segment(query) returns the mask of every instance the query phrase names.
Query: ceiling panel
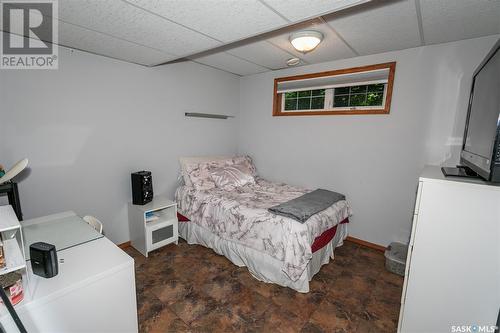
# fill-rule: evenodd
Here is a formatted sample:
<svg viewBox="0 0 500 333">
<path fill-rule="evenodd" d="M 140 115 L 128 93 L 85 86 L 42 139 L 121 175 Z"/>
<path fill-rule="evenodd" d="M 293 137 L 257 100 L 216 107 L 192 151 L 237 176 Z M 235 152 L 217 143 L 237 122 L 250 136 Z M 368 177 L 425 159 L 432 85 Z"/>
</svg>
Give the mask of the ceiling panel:
<svg viewBox="0 0 500 333">
<path fill-rule="evenodd" d="M 202 32 L 223 42 L 231 42 L 272 30 L 287 24 L 288 22 L 257 0 L 181 0 L 125 0 L 141 7 L 193 29 Z"/>
<path fill-rule="evenodd" d="M 313 29 L 322 32 L 324 37 L 322 41 L 315 50 L 305 54 L 300 53 L 294 49 L 289 40 L 289 36 L 294 32 L 290 30 L 278 36 L 269 39 L 270 42 L 284 49 L 309 63 L 316 63 L 352 57 L 356 55 L 337 35 L 333 33 L 330 27 L 318 20 L 315 21 L 315 22 L 301 29 Z"/>
<path fill-rule="evenodd" d="M 241 58 L 246 59 L 252 62 L 271 69 L 278 69 L 287 67 L 286 62 L 290 58 L 294 57 L 294 55 L 284 51 L 281 49 L 265 41 L 258 41 L 250 44 L 234 48 L 226 52 L 237 56 Z"/>
<path fill-rule="evenodd" d="M 325 18 L 328 24 L 332 27 L 360 54 L 364 55 L 384 52 L 414 47 L 421 45 L 415 2 L 414 0 L 379 2 L 363 6 L 363 10 L 359 11 L 354 8 L 343 13 L 335 14 Z"/>
<path fill-rule="evenodd" d="M 145 65 L 155 65 L 182 58 L 189 57 L 201 63 L 240 75 L 248 75 L 286 67 L 286 60 L 293 56 L 303 59 L 302 64 L 322 62 L 419 46 L 424 42 L 428 44 L 440 43 L 500 33 L 500 0 L 388 0 L 380 1 L 354 0 L 122 0 L 59 0 L 59 40 L 62 45 Z M 314 29 L 322 32 L 325 38 L 314 51 L 304 54 L 297 52 L 288 41 L 291 32 L 305 29 Z M 418 8 L 421 13 L 423 34 L 419 32 Z M 225 51 L 213 53 L 217 47 Z M 321 15 L 322 19 L 308 20 Z"/>
<path fill-rule="evenodd" d="M 465 0 L 448 1 L 420 0 L 424 37 L 426 44 L 440 43 L 483 36 L 500 33 L 500 0 L 491 1 Z"/>
<path fill-rule="evenodd" d="M 295 22 L 309 18 L 314 18 L 328 13 L 364 3 L 371 0 L 310 0 L 306 1 L 302 0 L 261 0 L 266 3 L 288 19 Z"/>
<path fill-rule="evenodd" d="M 140 64 L 145 65 L 151 65 L 174 59 L 176 56 L 167 54 L 154 49 L 141 46 L 85 29 L 62 22 L 59 22 L 59 44 L 86 51 L 110 57 Z"/>
<path fill-rule="evenodd" d="M 197 62 L 221 69 L 238 75 L 249 75 L 263 72 L 268 71 L 268 69 L 249 62 L 238 58 L 231 55 L 227 53 L 221 52 L 216 54 L 200 57 L 192 59 Z"/>
<path fill-rule="evenodd" d="M 101 32 L 173 54 L 178 55 L 190 54 L 221 45 L 217 41 L 151 14 L 119 0 L 60 0 L 59 5 L 59 18 L 63 21 Z"/>
</svg>

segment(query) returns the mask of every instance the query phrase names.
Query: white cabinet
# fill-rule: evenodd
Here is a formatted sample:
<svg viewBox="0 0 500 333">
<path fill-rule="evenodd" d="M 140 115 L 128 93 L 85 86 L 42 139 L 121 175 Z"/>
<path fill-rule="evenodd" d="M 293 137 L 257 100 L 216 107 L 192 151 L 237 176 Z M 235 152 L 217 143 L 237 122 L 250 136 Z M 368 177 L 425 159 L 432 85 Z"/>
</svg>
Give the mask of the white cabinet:
<svg viewBox="0 0 500 333">
<path fill-rule="evenodd" d="M 471 180 L 456 178 L 445 178 L 438 167 L 426 167 L 420 177 L 406 268 L 406 274 L 403 288 L 398 332 L 449 332 L 463 328 L 483 332 L 493 332 L 491 327 L 495 325 L 500 308 L 500 186 L 489 185 L 479 180 Z"/>
<path fill-rule="evenodd" d="M 129 217 L 129 224 L 131 239 L 131 245 L 141 253 L 147 257 L 149 252 L 171 243 L 178 243 L 178 231 L 177 206 L 175 202 L 163 197 L 154 197 L 153 201 L 145 205 L 135 205 L 130 202 L 128 211 Z"/>
<path fill-rule="evenodd" d="M 48 279 L 34 275 L 29 264 L 27 267 L 32 295 L 30 299 L 22 301 L 15 309 L 28 332 L 128 332 L 132 333 L 138 330 L 135 284 L 134 263 L 133 259 L 106 238 L 102 237 L 58 252 L 58 259 L 64 259 L 64 263 L 59 263 L 59 274 L 52 278 Z M 14 322 L 6 310 L 2 309 L 0 313 L 0 324 L 6 332 L 17 332 Z"/>
</svg>

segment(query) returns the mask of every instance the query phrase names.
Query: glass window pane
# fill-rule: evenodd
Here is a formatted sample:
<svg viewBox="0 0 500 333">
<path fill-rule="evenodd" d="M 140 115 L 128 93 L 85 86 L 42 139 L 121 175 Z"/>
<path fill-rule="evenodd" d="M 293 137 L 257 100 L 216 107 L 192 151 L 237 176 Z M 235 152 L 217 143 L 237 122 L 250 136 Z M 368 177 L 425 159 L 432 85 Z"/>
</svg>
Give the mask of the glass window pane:
<svg viewBox="0 0 500 333">
<path fill-rule="evenodd" d="M 311 109 L 324 109 L 324 97 L 313 97 L 311 103 Z"/>
<path fill-rule="evenodd" d="M 311 98 L 299 98 L 298 101 L 298 105 L 297 109 L 300 110 L 306 110 L 310 109 Z"/>
<path fill-rule="evenodd" d="M 381 83 L 382 84 L 376 84 L 368 85 L 368 92 L 383 92 L 385 84 Z"/>
<path fill-rule="evenodd" d="M 334 99 L 334 107 L 347 107 L 348 105 L 349 97 L 345 95 L 343 96 L 335 96 Z"/>
<path fill-rule="evenodd" d="M 320 89 L 316 90 L 312 90 L 312 96 L 324 96 L 325 94 L 325 89 Z"/>
<path fill-rule="evenodd" d="M 285 99 L 285 110 L 296 110 L 297 108 L 297 99 Z"/>
<path fill-rule="evenodd" d="M 354 94 L 350 96 L 349 106 L 365 106 L 366 104 L 366 94 Z"/>
<path fill-rule="evenodd" d="M 297 96 L 297 92 L 286 92 L 285 95 L 285 99 L 294 98 L 298 97 Z"/>
<path fill-rule="evenodd" d="M 299 91 L 298 93 L 298 97 L 310 97 L 311 95 L 311 90 L 307 90 L 309 91 Z"/>
<path fill-rule="evenodd" d="M 335 88 L 334 90 L 334 94 L 336 95 L 345 94 L 349 94 L 349 87 L 342 87 L 338 88 Z"/>
<path fill-rule="evenodd" d="M 365 93 L 367 90 L 367 86 L 365 85 L 362 85 L 358 86 L 354 86 L 350 87 L 350 92 L 351 94 L 360 93 Z"/>
<path fill-rule="evenodd" d="M 366 105 L 373 106 L 382 106 L 383 98 L 383 93 L 379 92 L 380 93 L 368 93 L 367 96 L 367 100 Z"/>
</svg>

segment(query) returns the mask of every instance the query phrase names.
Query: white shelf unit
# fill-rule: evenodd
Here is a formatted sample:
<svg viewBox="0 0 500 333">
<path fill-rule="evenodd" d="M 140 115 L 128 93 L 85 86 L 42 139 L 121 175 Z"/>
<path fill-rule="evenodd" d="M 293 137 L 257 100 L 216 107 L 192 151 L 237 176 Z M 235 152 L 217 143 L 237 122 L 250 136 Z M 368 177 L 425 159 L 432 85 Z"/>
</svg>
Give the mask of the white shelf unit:
<svg viewBox="0 0 500 333">
<path fill-rule="evenodd" d="M 3 248 L 6 265 L 4 268 L 0 269 L 0 275 L 4 275 L 11 272 L 22 269 L 26 267 L 26 262 L 24 256 L 20 247 L 18 243 L 17 239 L 8 239 L 3 241 Z"/>
<path fill-rule="evenodd" d="M 0 233 L 2 237 L 4 256 L 6 266 L 0 269 L 0 275 L 4 275 L 11 272 L 21 270 L 23 285 L 24 299 L 19 304 L 24 303 L 30 297 L 29 288 L 29 279 L 26 268 L 27 268 L 24 247 L 24 241 L 21 226 L 13 209 L 9 204 L 4 206 L 0 206 Z M 0 305 L 0 307 L 3 311 L 4 305 Z"/>
<path fill-rule="evenodd" d="M 141 253 L 147 257 L 148 253 L 163 246 L 173 243 L 178 243 L 178 231 L 177 208 L 176 203 L 164 197 L 154 197 L 153 201 L 145 205 L 135 205 L 130 202 L 128 208 L 131 245 Z M 155 220 L 148 221 L 147 215 L 154 214 Z"/>
</svg>

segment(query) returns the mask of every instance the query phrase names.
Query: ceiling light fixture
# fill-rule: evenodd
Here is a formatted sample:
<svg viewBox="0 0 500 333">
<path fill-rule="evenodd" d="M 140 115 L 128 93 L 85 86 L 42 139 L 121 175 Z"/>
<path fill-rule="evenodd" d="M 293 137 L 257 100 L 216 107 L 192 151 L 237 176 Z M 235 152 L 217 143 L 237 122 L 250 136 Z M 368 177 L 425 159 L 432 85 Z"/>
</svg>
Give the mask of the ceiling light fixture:
<svg viewBox="0 0 500 333">
<path fill-rule="evenodd" d="M 293 58 L 291 58 L 286 61 L 287 65 L 290 66 L 295 66 L 299 64 L 300 63 L 300 59 L 295 57 Z"/>
<path fill-rule="evenodd" d="M 315 49 L 322 40 L 323 39 L 323 35 L 321 32 L 313 30 L 303 30 L 305 31 L 300 31 L 292 34 L 289 39 L 291 43 L 296 50 L 300 52 L 305 53 L 309 52 Z"/>
</svg>

